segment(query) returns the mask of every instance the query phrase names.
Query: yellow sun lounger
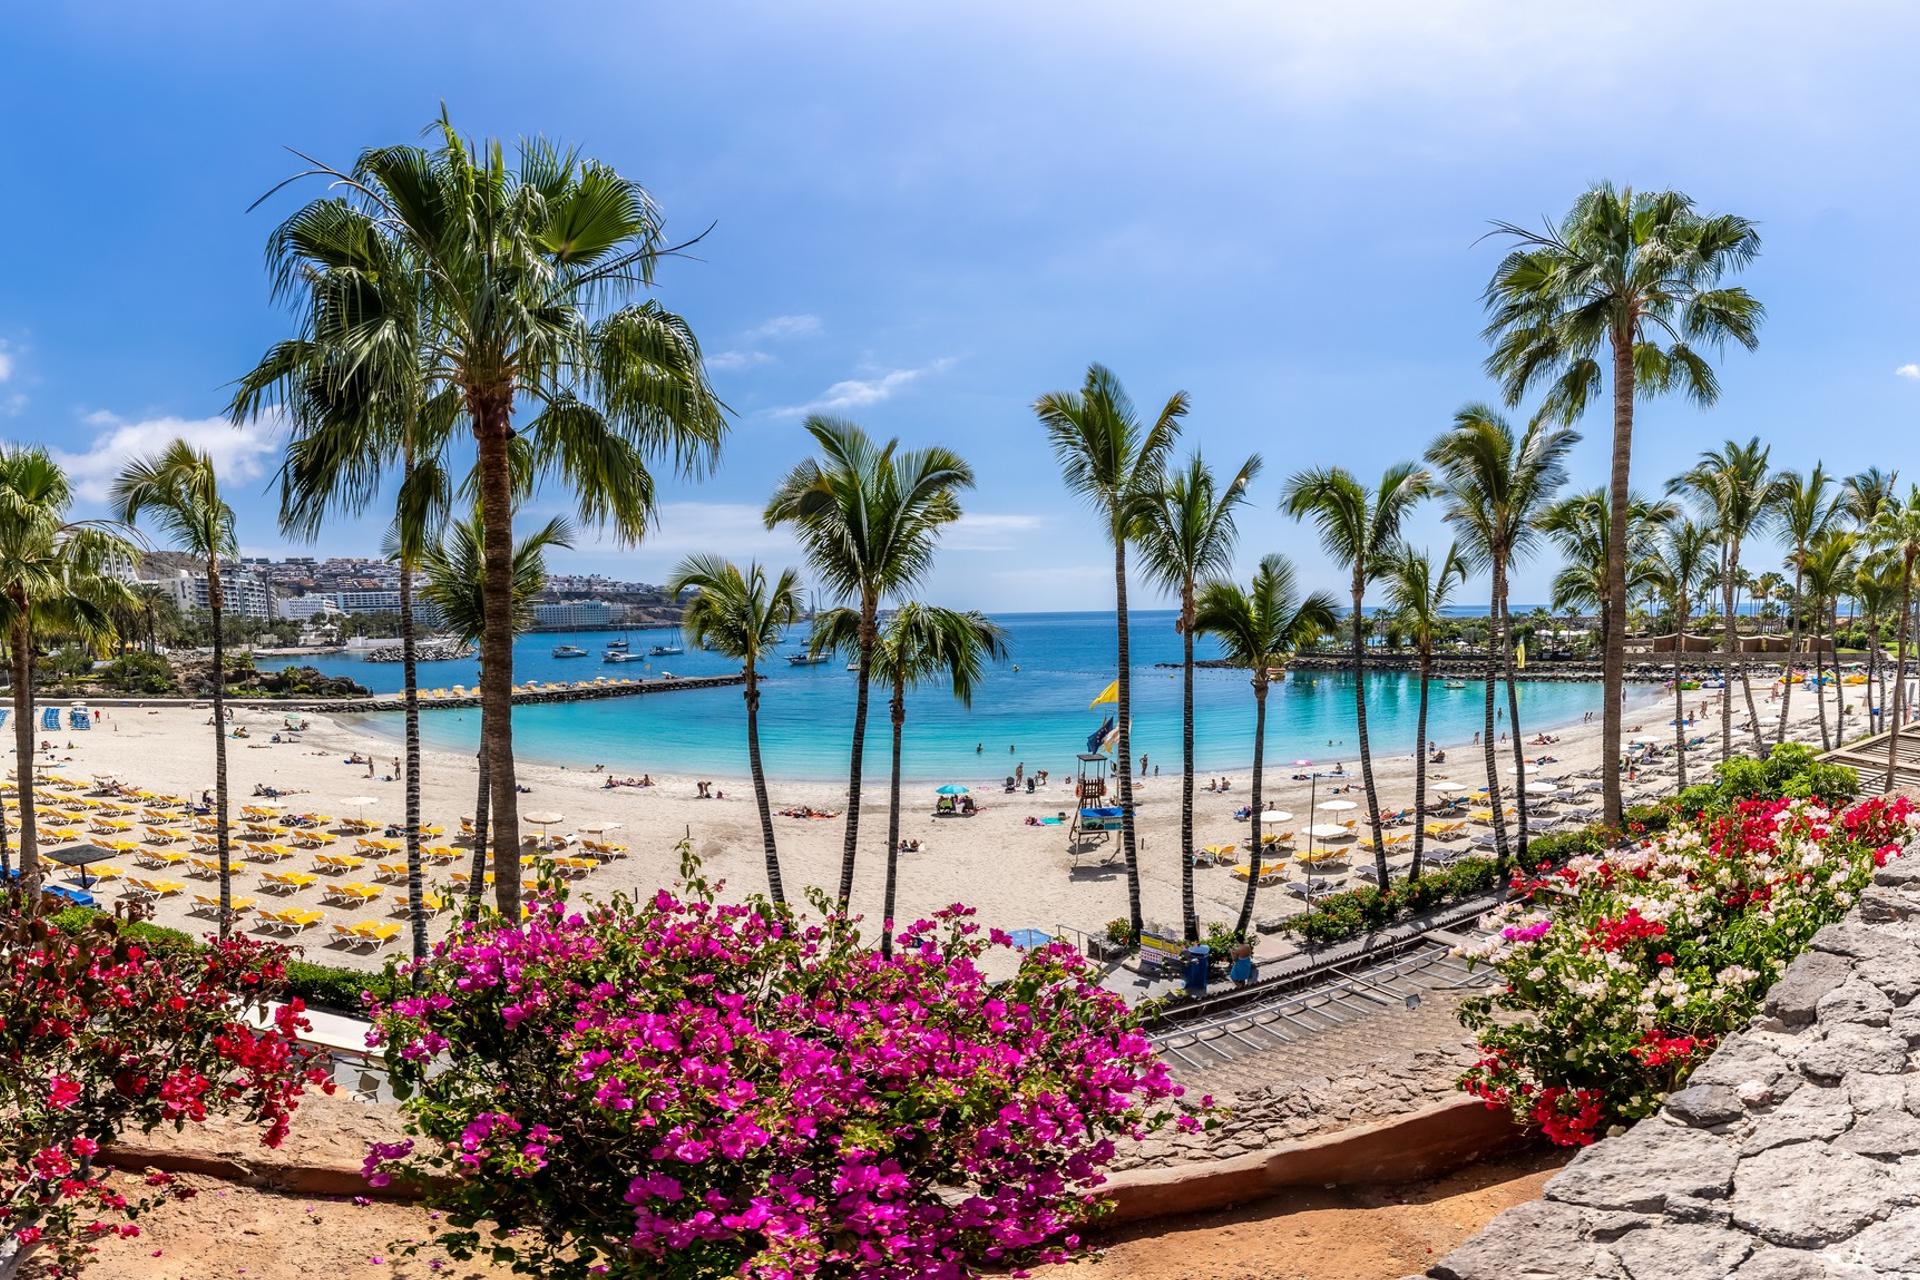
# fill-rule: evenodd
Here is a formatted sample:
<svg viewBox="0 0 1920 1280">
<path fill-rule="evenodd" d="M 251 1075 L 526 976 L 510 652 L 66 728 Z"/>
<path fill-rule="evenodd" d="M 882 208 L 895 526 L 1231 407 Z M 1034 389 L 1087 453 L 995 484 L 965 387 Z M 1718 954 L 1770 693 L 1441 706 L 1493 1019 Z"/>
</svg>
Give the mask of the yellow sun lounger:
<svg viewBox="0 0 1920 1280">
<path fill-rule="evenodd" d="M 187 886 L 182 882 L 174 880 L 158 880 L 134 877 L 128 877 L 126 883 L 157 897 L 171 896 L 184 892 Z"/>
<path fill-rule="evenodd" d="M 422 892 L 422 908 L 429 914 L 435 914 L 445 909 L 448 901 L 442 895 L 431 892 Z M 405 892 L 391 895 L 395 906 L 393 915 L 405 915 L 410 909 L 408 896 Z"/>
<path fill-rule="evenodd" d="M 449 863 L 457 860 L 461 855 L 461 851 L 453 847 L 444 845 L 435 845 L 422 848 L 422 856 L 437 863 Z"/>
<path fill-rule="evenodd" d="M 384 945 L 400 934 L 401 927 L 398 923 L 378 921 L 362 921 L 351 924 L 333 924 L 331 929 L 334 940 L 355 948 L 376 948 Z"/>
<path fill-rule="evenodd" d="M 149 825 L 143 827 L 146 840 L 150 843 L 160 845 L 170 844 L 185 838 L 183 833 L 162 827 Z"/>
<path fill-rule="evenodd" d="M 1276 866 L 1263 862 L 1257 883 L 1263 885 L 1277 882 L 1284 879 L 1286 874 L 1284 866 Z M 1253 875 L 1253 870 L 1250 864 L 1240 864 L 1233 868 L 1231 874 L 1237 879 L 1244 881 L 1251 879 Z"/>
<path fill-rule="evenodd" d="M 276 932 L 296 933 L 325 920 L 325 913 L 313 908 L 298 908 L 272 909 L 260 908 L 257 913 L 261 920 L 261 928 Z"/>
<path fill-rule="evenodd" d="M 319 853 L 314 856 L 315 869 L 334 874 L 339 874 L 359 870 L 367 865 L 367 859 L 356 855 Z"/>
<path fill-rule="evenodd" d="M 409 865 L 403 861 L 381 861 L 376 864 L 376 879 L 391 881 L 404 881 L 409 875 Z"/>
<path fill-rule="evenodd" d="M 210 895 L 195 893 L 193 897 L 196 904 L 191 913 L 197 915 L 209 913 L 218 914 L 220 907 L 218 895 Z M 245 911 L 253 908 L 256 899 L 249 897 L 235 897 L 231 899 L 230 909 L 235 912 Z"/>
<path fill-rule="evenodd" d="M 217 878 L 220 871 L 220 865 L 217 857 L 189 856 L 187 860 L 188 874 L 197 878 Z"/>
<path fill-rule="evenodd" d="M 187 861 L 189 855 L 183 852 L 161 850 L 139 849 L 134 858 L 140 865 L 152 868 L 163 869 Z"/>
<path fill-rule="evenodd" d="M 379 888 L 364 883 L 348 882 L 328 885 L 322 891 L 322 900 L 337 905 L 352 905 L 377 900 L 381 893 Z"/>
<path fill-rule="evenodd" d="M 261 875 L 262 887 L 281 892 L 291 893 L 318 883 L 318 877 L 308 872 L 292 871 L 263 871 Z"/>
</svg>

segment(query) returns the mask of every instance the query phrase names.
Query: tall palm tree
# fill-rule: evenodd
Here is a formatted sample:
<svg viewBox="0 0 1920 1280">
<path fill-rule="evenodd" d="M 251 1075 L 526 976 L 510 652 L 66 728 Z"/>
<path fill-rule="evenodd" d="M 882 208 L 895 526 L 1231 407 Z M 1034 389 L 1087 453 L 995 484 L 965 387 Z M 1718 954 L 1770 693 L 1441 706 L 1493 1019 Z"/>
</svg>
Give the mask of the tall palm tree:
<svg viewBox="0 0 1920 1280">
<path fill-rule="evenodd" d="M 230 835 L 228 825 L 228 781 L 223 622 L 224 610 L 221 559 L 238 555 L 234 513 L 222 496 L 211 457 L 178 438 L 158 454 L 132 462 L 119 475 L 112 488 L 112 503 L 120 520 L 130 525 L 147 515 L 165 531 L 177 548 L 199 559 L 206 567 L 208 608 L 212 626 L 212 698 L 215 756 L 215 814 L 220 906 L 219 937 L 228 938 L 235 915 L 231 903 Z"/>
<path fill-rule="evenodd" d="M 1881 508 L 1893 502 L 1897 484 L 1897 473 L 1874 466 L 1849 476 L 1842 482 L 1840 502 L 1845 513 L 1857 529 L 1863 530 L 1869 526 Z"/>
<path fill-rule="evenodd" d="M 1894 788 L 1902 724 L 1905 712 L 1905 678 L 1916 558 L 1920 560 L 1920 486 L 1911 486 L 1906 498 L 1891 500 L 1880 507 L 1867 531 L 1868 542 L 1884 551 L 1895 565 L 1899 596 L 1893 695 L 1888 728 L 1886 790 Z"/>
<path fill-rule="evenodd" d="M 1860 556 L 1849 589 L 1866 621 L 1868 664 L 1867 700 L 1869 733 L 1873 732 L 1876 714 L 1884 720 L 1887 701 L 1885 682 L 1885 665 L 1881 658 L 1880 629 L 1882 620 L 1896 605 L 1900 593 L 1898 565 L 1889 564 L 1884 554 L 1871 553 Z M 1870 546 L 1872 542 L 1865 531 L 1858 531 L 1864 544 Z"/>
<path fill-rule="evenodd" d="M 1766 532 L 1774 521 L 1783 487 L 1779 478 L 1769 473 L 1770 448 L 1753 436 L 1745 445 L 1729 440 L 1718 448 L 1703 451 L 1695 465 L 1669 482 L 1669 492 L 1690 495 L 1713 532 L 1719 551 L 1724 614 L 1723 648 L 1727 687 L 1722 702 L 1722 758 L 1731 754 L 1733 683 L 1737 678 L 1744 690 L 1757 753 L 1765 756 L 1766 746 L 1738 638 L 1736 598 L 1743 540 Z"/>
<path fill-rule="evenodd" d="M 1469 564 L 1489 570 L 1491 631 L 1487 662 L 1483 736 L 1498 865 L 1504 870 L 1508 853 L 1494 742 L 1494 681 L 1504 673 L 1512 744 L 1518 856 L 1525 863 L 1528 848 L 1524 744 L 1514 675 L 1508 595 L 1510 570 L 1530 554 L 1537 540 L 1540 522 L 1567 477 L 1565 459 L 1580 436 L 1541 414 L 1518 433 L 1492 406 L 1470 403 L 1455 414 L 1454 426 L 1431 445 L 1426 457 L 1443 481 L 1447 496 L 1446 520 L 1456 528 Z"/>
<path fill-rule="evenodd" d="M 1776 525 L 1787 544 L 1787 561 L 1794 572 L 1788 614 L 1789 646 L 1782 674 L 1783 686 L 1775 743 L 1785 743 L 1793 685 L 1792 674 L 1800 643 L 1806 558 L 1813 544 L 1836 524 L 1841 514 L 1841 501 L 1832 494 L 1832 478 L 1817 461 L 1810 472 L 1784 471 L 1775 479 L 1773 501 Z M 1826 730 L 1823 697 L 1816 684 L 1816 700 L 1821 702 L 1820 716 L 1823 738 Z"/>
<path fill-rule="evenodd" d="M 1610 499 L 1605 487 L 1567 496 L 1552 503 L 1540 517 L 1538 527 L 1560 550 L 1566 562 L 1550 585 L 1555 610 L 1591 610 L 1597 619 L 1603 648 L 1612 622 L 1607 606 L 1606 569 L 1610 527 Z M 1677 514 L 1675 505 L 1632 494 L 1629 501 L 1627 539 L 1629 552 L 1628 587 L 1630 596 L 1643 592 L 1648 584 L 1645 570 L 1659 524 Z"/>
<path fill-rule="evenodd" d="M 488 591 L 485 555 L 486 531 L 483 513 L 475 509 L 468 517 L 448 523 L 442 540 L 425 546 L 421 555 L 422 599 L 439 612 L 442 628 L 465 644 L 474 642 L 490 623 L 494 595 Z M 515 543 L 508 622 L 514 635 L 533 625 L 534 598 L 544 589 L 547 576 L 545 554 L 549 549 L 571 547 L 575 533 L 564 518 L 556 517 Z M 487 709 L 483 700 L 477 789 L 467 907 L 468 917 L 476 915 L 483 891 L 492 791 L 488 754 L 492 746 L 486 730 Z M 496 863 L 512 861 L 518 869 L 518 848 L 507 858 L 496 858 Z M 480 658 L 481 677 L 485 676 L 486 654 L 483 648 Z"/>
<path fill-rule="evenodd" d="M 882 914 L 882 957 L 891 957 L 898 872 L 900 792 L 906 690 L 941 678 L 948 680 L 953 698 L 968 707 L 988 663 L 1006 656 L 1005 632 L 978 612 L 957 611 L 908 600 L 895 609 L 871 645 L 863 645 L 867 626 L 860 609 L 833 609 L 815 619 L 810 648 L 816 653 L 833 650 L 849 656 L 860 656 L 890 691 L 891 741 L 889 807 Z"/>
<path fill-rule="evenodd" d="M 1769 634 L 1773 620 L 1780 616 L 1782 605 L 1790 605 L 1792 598 L 1788 582 L 1780 573 L 1770 570 L 1752 576 L 1749 586 L 1751 597 L 1757 604 L 1756 612 L 1761 622 L 1761 631 L 1763 635 Z"/>
<path fill-rule="evenodd" d="M 1518 405 L 1535 386 L 1548 385 L 1543 409 L 1570 423 L 1598 396 L 1604 375 L 1603 356 L 1610 365 L 1613 423 L 1609 492 L 1613 510 L 1628 507 L 1635 402 L 1668 392 L 1680 392 L 1704 407 L 1718 398 L 1718 379 L 1702 348 L 1719 351 L 1729 339 L 1752 350 L 1765 309 L 1744 289 L 1723 283 L 1757 255 L 1760 240 L 1752 222 L 1732 215 L 1702 215 L 1687 196 L 1673 191 L 1637 193 L 1601 182 L 1582 195 L 1559 224 L 1537 230 L 1497 221 L 1494 232 L 1514 242 L 1486 286 L 1488 372 L 1501 382 L 1508 405 Z M 1603 754 L 1610 760 L 1620 758 L 1625 626 L 1610 634 L 1604 658 Z M 1626 618 L 1629 555 L 1623 521 L 1609 537 L 1607 595 L 1614 617 Z M 1610 769 L 1603 771 L 1604 822 L 1617 827 L 1621 820 L 1620 776 Z"/>
<path fill-rule="evenodd" d="M 930 568 L 940 530 L 960 516 L 958 494 L 974 485 L 973 471 L 956 452 L 937 446 L 902 451 L 896 438 L 880 444 L 850 420 L 814 415 L 804 425 L 819 447 L 820 456 L 802 461 L 780 482 L 764 512 L 766 527 L 792 526 L 815 573 L 828 588 L 853 604 L 861 619 L 847 810 L 838 900 L 844 908 L 852 893 L 862 795 L 861 784 L 870 691 L 870 661 L 878 635 L 878 609 L 883 599 L 914 587 Z"/>
<path fill-rule="evenodd" d="M 1258 455 L 1250 456 L 1222 487 L 1197 450 L 1183 468 L 1171 474 L 1147 510 L 1140 534 L 1141 561 L 1150 579 L 1173 592 L 1178 604 L 1176 627 L 1182 638 L 1182 740 L 1183 768 L 1180 842 L 1184 936 L 1188 942 L 1198 941 L 1199 930 L 1193 892 L 1194 768 L 1194 613 L 1200 581 L 1229 569 L 1236 537 L 1234 510 L 1245 501 L 1247 488 L 1262 466 Z"/>
<path fill-rule="evenodd" d="M 1714 570 L 1713 532 L 1706 525 L 1677 516 L 1661 523 L 1661 535 L 1653 552 L 1645 559 L 1646 575 L 1672 615 L 1675 635 L 1672 670 L 1677 783 L 1682 790 L 1688 785 L 1682 659 L 1687 624 L 1695 594 L 1706 586 Z"/>
<path fill-rule="evenodd" d="M 33 670 L 35 645 L 41 637 L 57 634 L 74 639 L 96 653 L 106 652 L 112 636 L 112 617 L 129 596 L 125 584 L 111 572 L 116 564 L 129 563 L 135 550 L 108 525 L 68 518 L 74 495 L 68 476 L 43 448 L 35 446 L 0 445 L 0 633 L 10 665 L 18 808 L 18 872 L 29 912 L 37 911 L 42 880 L 35 807 Z"/>
<path fill-rule="evenodd" d="M 683 559 L 667 583 L 668 594 L 676 599 L 690 589 L 696 593 L 683 610 L 682 627 L 690 646 L 708 648 L 742 662 L 748 759 L 761 826 L 770 895 L 776 904 L 786 903 L 759 741 L 760 663 L 776 651 L 788 627 L 800 620 L 805 613 L 796 569 L 784 569 L 771 581 L 764 566 L 750 562 L 745 569 L 720 557 L 703 555 Z"/>
<path fill-rule="evenodd" d="M 1430 475 L 1410 461 L 1388 466 L 1376 488 L 1370 488 L 1345 469 L 1336 467 L 1304 471 L 1288 479 L 1281 508 L 1296 519 L 1312 519 L 1326 552 L 1349 572 L 1351 665 L 1354 683 L 1356 724 L 1364 792 L 1375 850 L 1376 882 L 1383 891 L 1388 885 L 1382 825 L 1372 764 L 1364 685 L 1364 600 L 1367 588 L 1385 572 L 1409 512 L 1430 490 Z"/>
<path fill-rule="evenodd" d="M 1263 557 L 1249 587 L 1219 578 L 1208 581 L 1196 597 L 1193 629 L 1215 638 L 1227 663 L 1250 671 L 1256 710 L 1251 788 L 1251 872 L 1235 929 L 1236 936 L 1244 937 L 1250 928 L 1262 859 L 1263 771 L 1267 697 L 1273 679 L 1295 652 L 1338 628 L 1338 604 L 1331 595 L 1320 591 L 1301 599 L 1291 563 L 1282 555 L 1271 553 Z"/>
<path fill-rule="evenodd" d="M 1116 651 L 1117 797 L 1121 813 L 1121 839 L 1128 886 L 1130 937 L 1136 944 L 1143 926 L 1132 781 L 1131 730 L 1131 682 L 1127 577 L 1127 545 L 1137 536 L 1187 412 L 1189 400 L 1183 391 L 1173 393 L 1150 422 L 1143 422 L 1115 374 L 1097 362 L 1089 366 L 1082 389 L 1047 393 L 1034 401 L 1034 412 L 1046 431 L 1067 487 L 1094 507 L 1114 554 L 1116 609 Z"/>
<path fill-rule="evenodd" d="M 1389 600 L 1410 631 L 1418 654 L 1419 702 L 1416 725 L 1415 760 L 1416 769 L 1412 860 L 1408 872 L 1408 881 L 1418 881 L 1423 865 L 1426 809 L 1427 723 L 1435 640 L 1455 587 L 1464 583 L 1468 566 L 1455 545 L 1449 544 L 1437 571 L 1429 554 L 1402 544 L 1387 574 Z"/>
<path fill-rule="evenodd" d="M 658 261 L 671 253 L 657 209 L 644 188 L 605 165 L 539 138 L 522 141 L 514 164 L 496 140 L 476 147 L 456 133 L 443 111 L 434 148 L 391 146 L 368 149 L 345 171 L 315 161 L 299 176 L 325 179 L 332 193 L 294 213 L 269 242 L 270 269 L 284 289 L 312 267 L 310 242 L 297 234 L 305 222 L 326 217 L 355 222 L 364 238 L 392 236 L 419 298 L 429 390 L 456 393 L 478 453 L 474 481 L 483 517 L 486 590 L 495 601 L 512 599 L 515 497 L 541 475 L 554 475 L 572 494 L 583 523 L 610 526 L 621 540 L 639 541 L 657 512 L 650 464 L 664 457 L 684 473 L 711 467 L 726 429 L 724 410 L 708 382 L 698 345 L 687 323 L 652 300 L 626 302 L 653 285 Z M 498 906 L 511 919 L 520 915 L 519 823 L 512 743 L 512 609 L 488 609 L 480 642 Z"/>
<path fill-rule="evenodd" d="M 1840 671 L 1837 650 L 1834 665 L 1837 692 L 1835 725 L 1831 738 L 1828 732 L 1822 676 L 1824 642 L 1837 609 L 1839 597 L 1851 588 L 1857 571 L 1857 553 L 1860 535 L 1853 531 L 1828 527 L 1815 537 L 1801 558 L 1803 571 L 1800 575 L 1809 614 L 1813 622 L 1813 665 L 1817 715 L 1824 751 L 1844 743 L 1845 689 L 1839 682 Z"/>
</svg>

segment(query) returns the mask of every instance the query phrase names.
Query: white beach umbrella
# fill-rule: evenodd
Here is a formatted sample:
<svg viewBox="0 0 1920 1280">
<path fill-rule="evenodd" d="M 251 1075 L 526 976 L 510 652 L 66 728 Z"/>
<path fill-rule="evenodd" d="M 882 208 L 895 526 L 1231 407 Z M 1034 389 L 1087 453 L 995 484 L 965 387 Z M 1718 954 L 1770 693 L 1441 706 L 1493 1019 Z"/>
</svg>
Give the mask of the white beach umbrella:
<svg viewBox="0 0 1920 1280">
<path fill-rule="evenodd" d="M 522 815 L 522 820 L 531 824 L 544 828 L 564 821 L 564 815 L 555 811 L 541 811 L 533 813 Z"/>
<path fill-rule="evenodd" d="M 364 807 L 382 802 L 381 798 L 372 796 L 357 796 L 347 798 L 339 802 L 343 807 Z"/>
<path fill-rule="evenodd" d="M 1356 810 L 1359 806 L 1357 802 L 1343 799 L 1333 799 L 1318 803 L 1318 808 L 1323 811 L 1340 812 Z"/>
<path fill-rule="evenodd" d="M 598 821 L 579 825 L 578 830 L 588 834 L 597 835 L 620 828 L 623 824 L 619 822 L 607 822 Z"/>
<path fill-rule="evenodd" d="M 1332 823 L 1321 823 L 1308 827 L 1308 834 L 1316 839 L 1325 840 L 1351 836 L 1353 833 L 1343 826 Z"/>
<path fill-rule="evenodd" d="M 1294 816 L 1290 811 L 1270 809 L 1260 813 L 1259 818 L 1262 823 L 1279 823 L 1293 820 Z"/>
<path fill-rule="evenodd" d="M 1452 794 L 1473 790 L 1468 784 L 1449 780 L 1431 783 L 1431 789 L 1447 794 Z"/>
<path fill-rule="evenodd" d="M 1560 784 L 1551 780 L 1542 778 L 1529 778 L 1525 787 L 1527 794 L 1550 794 L 1560 789 Z"/>
</svg>

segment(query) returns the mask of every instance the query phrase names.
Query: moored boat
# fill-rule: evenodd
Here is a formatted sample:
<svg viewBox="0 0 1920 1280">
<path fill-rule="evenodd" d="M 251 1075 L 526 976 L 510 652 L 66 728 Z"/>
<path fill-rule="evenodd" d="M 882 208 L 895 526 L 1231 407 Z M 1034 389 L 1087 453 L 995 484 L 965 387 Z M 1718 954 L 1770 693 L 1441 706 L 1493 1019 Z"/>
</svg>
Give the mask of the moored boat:
<svg viewBox="0 0 1920 1280">
<path fill-rule="evenodd" d="M 551 652 L 554 658 L 573 658 L 587 656 L 587 650 L 578 646 L 567 644 L 562 644 L 554 647 Z"/>
</svg>

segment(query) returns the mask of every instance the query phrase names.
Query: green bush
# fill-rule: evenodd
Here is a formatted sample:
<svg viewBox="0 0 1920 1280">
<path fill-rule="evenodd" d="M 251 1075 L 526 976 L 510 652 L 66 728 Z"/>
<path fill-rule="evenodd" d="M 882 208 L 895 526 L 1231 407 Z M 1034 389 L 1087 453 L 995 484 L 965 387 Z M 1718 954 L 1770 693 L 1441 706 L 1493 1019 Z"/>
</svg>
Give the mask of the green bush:
<svg viewBox="0 0 1920 1280">
<path fill-rule="evenodd" d="M 1340 942 L 1386 927 L 1398 920 L 1488 891 L 1498 882 L 1493 860 L 1470 856 L 1446 868 L 1426 870 L 1419 881 L 1397 881 L 1384 892 L 1370 884 L 1325 898 L 1314 904 L 1312 910 L 1283 919 L 1281 929 L 1317 946 Z"/>
<path fill-rule="evenodd" d="M 1681 792 L 1672 807 L 1684 821 L 1727 811 L 1741 801 L 1758 798 L 1815 799 L 1830 808 L 1845 805 L 1858 795 L 1858 780 L 1852 768 L 1821 762 L 1813 748 L 1797 743 L 1778 744 L 1766 758 L 1736 757 L 1714 767 L 1714 781 L 1697 784 Z"/>
</svg>

